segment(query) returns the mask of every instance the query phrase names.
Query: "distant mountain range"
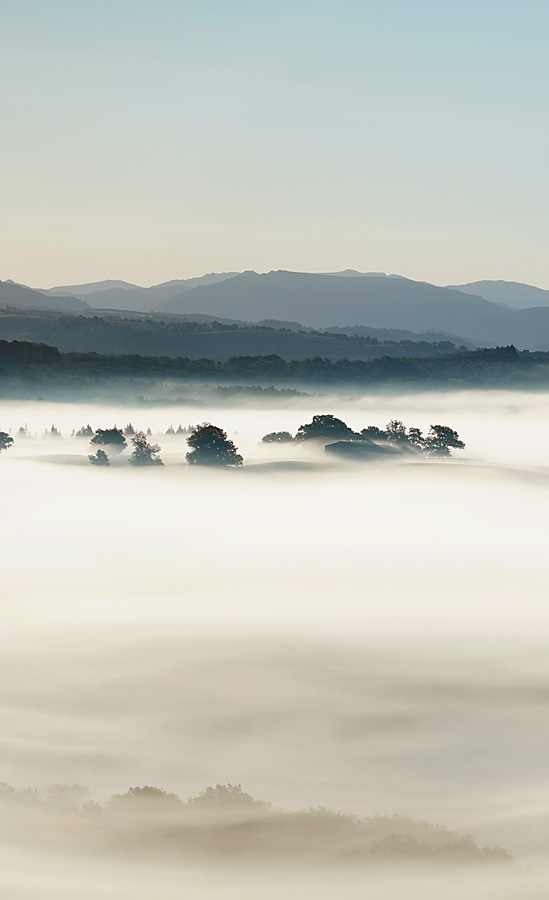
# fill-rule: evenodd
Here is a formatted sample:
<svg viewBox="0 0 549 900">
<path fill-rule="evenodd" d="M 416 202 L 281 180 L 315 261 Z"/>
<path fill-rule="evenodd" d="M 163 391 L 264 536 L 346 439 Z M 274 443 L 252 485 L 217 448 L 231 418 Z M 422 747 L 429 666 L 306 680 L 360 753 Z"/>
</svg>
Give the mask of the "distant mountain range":
<svg viewBox="0 0 549 900">
<path fill-rule="evenodd" d="M 179 295 L 201 285 L 208 286 L 230 278 L 240 273 L 212 273 L 200 277 L 181 280 L 173 280 L 147 288 L 142 287 L 121 281 L 105 281 L 84 285 L 56 287 L 42 291 L 46 295 L 70 294 L 95 307 L 109 307 L 115 309 L 129 309 L 145 312 L 157 311 L 164 308 L 164 304 L 174 296 Z"/>
<path fill-rule="evenodd" d="M 453 341 L 490 346 L 513 343 L 520 349 L 549 349 L 549 292 L 529 285 L 497 281 L 487 281 L 443 287 L 382 273 L 363 273 L 346 270 L 329 274 L 316 274 L 281 271 L 259 274 L 250 271 L 242 273 L 214 273 L 197 278 L 170 281 L 146 289 L 120 280 L 78 285 L 67 285 L 39 291 L 11 282 L 0 282 L 0 307 L 48 309 L 87 315 L 96 310 L 103 316 L 107 310 L 129 310 L 139 313 L 168 313 L 174 315 L 203 315 L 249 322 L 265 320 L 288 320 L 319 329 L 335 326 L 363 326 L 386 329 L 403 329 L 416 334 L 430 330 L 458 337 Z"/>
</svg>

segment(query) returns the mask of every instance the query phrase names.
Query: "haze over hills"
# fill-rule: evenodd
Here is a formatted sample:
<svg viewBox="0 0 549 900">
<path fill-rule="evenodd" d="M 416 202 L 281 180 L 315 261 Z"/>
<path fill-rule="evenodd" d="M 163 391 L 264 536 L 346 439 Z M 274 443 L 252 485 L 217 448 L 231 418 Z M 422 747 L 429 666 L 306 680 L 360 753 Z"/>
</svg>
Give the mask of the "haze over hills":
<svg viewBox="0 0 549 900">
<path fill-rule="evenodd" d="M 48 295 L 67 296 L 78 296 L 81 294 L 90 294 L 101 293 L 111 290 L 132 290 L 140 286 L 120 280 L 114 280 L 110 279 L 92 283 L 72 285 L 57 286 L 47 289 L 40 289 L 42 293 Z"/>
<path fill-rule="evenodd" d="M 522 349 L 544 349 L 549 343 L 549 307 L 514 310 L 478 296 L 401 277 L 377 276 L 348 276 L 301 273 L 279 271 L 260 275 L 250 271 L 211 286 L 200 286 L 170 299 L 164 306 L 167 311 L 183 313 L 200 312 L 229 316 L 250 321 L 262 319 L 298 319 L 310 327 L 325 328 L 340 324 L 347 325 L 356 324 L 379 328 L 401 328 L 416 332 L 434 330 L 457 335 L 473 343 L 490 345 L 514 343 Z"/>
<path fill-rule="evenodd" d="M 47 309 L 71 312 L 82 312 L 89 308 L 88 304 L 80 298 L 69 296 L 48 295 L 9 280 L 4 282 L 0 281 L 0 307 L 12 306 L 19 308 Z"/>
<path fill-rule="evenodd" d="M 200 286 L 170 299 L 164 306 L 167 311 L 185 313 L 199 311 L 210 314 L 230 315 L 248 321 L 267 318 L 298 319 L 310 327 L 325 328 L 334 325 L 362 324 L 374 327 L 401 328 L 416 331 L 435 329 L 471 337 L 476 322 L 501 317 L 500 309 L 482 298 L 402 278 L 390 278 L 386 276 L 352 277 L 278 271 L 260 275 L 250 271 L 211 286 Z"/>
<path fill-rule="evenodd" d="M 496 281 L 487 280 L 458 285 L 448 285 L 449 289 L 454 289 L 464 293 L 478 295 L 489 301 L 506 305 L 515 309 L 523 309 L 534 307 L 549 306 L 549 291 L 527 284 L 500 280 Z"/>
</svg>

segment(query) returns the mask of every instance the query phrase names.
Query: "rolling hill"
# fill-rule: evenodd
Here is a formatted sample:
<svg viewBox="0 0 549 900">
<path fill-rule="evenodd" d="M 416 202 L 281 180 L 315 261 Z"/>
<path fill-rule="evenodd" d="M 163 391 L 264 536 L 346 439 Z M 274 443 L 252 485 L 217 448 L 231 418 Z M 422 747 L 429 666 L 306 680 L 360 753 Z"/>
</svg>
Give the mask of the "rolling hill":
<svg viewBox="0 0 549 900">
<path fill-rule="evenodd" d="M 249 324 L 225 324 L 214 320 L 197 322 L 174 319 L 165 321 L 160 317 L 116 317 L 65 315 L 36 311 L 0 313 L 0 339 L 37 342 L 52 345 L 64 352 L 93 352 L 118 355 L 131 354 L 164 357 L 183 357 L 224 361 L 236 356 L 268 356 L 274 353 L 287 361 L 319 356 L 328 359 L 372 360 L 382 356 L 399 357 L 425 357 L 451 353 L 457 349 L 454 344 L 445 339 L 434 341 L 430 335 L 411 341 L 399 335 L 397 340 L 370 336 L 296 331 Z"/>
<path fill-rule="evenodd" d="M 523 309 L 534 307 L 549 306 L 549 291 L 528 284 L 498 280 L 494 281 L 487 280 L 459 285 L 450 285 L 449 288 L 465 293 L 478 295 L 489 301 L 506 305 L 514 309 Z"/>
</svg>

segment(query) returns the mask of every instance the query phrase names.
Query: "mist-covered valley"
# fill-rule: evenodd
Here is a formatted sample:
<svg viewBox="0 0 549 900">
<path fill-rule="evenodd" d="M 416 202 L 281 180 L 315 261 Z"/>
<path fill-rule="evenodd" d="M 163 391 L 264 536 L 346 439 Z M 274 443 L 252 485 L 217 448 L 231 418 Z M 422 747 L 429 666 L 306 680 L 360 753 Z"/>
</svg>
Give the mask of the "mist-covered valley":
<svg viewBox="0 0 549 900">
<path fill-rule="evenodd" d="M 0 826 L 9 854 L 1 876 L 9 897 L 180 897 L 181 885 L 194 896 L 332 896 L 434 896 L 541 897 L 549 826 L 545 707 L 549 695 L 544 520 L 547 493 L 548 393 L 477 392 L 351 397 L 303 397 L 211 407 L 1 402 L 0 428 L 15 436 L 15 444 L 0 456 L 5 512 L 2 546 L 3 623 L 1 660 L 3 737 L 1 763 Z M 294 431 L 318 413 L 333 413 L 356 429 L 398 418 L 425 431 L 434 423 L 450 424 L 467 444 L 449 460 L 411 456 L 355 465 L 329 457 L 320 444 L 264 444 L 261 435 L 280 430 Z M 130 422 L 159 442 L 164 466 L 139 469 L 127 465 L 128 450 L 104 470 L 88 464 L 89 441 L 70 436 L 76 429 L 122 427 Z M 206 419 L 225 429 L 245 459 L 239 468 L 218 469 L 186 465 L 186 436 L 165 433 Z M 188 800 L 214 785 L 241 785 L 244 794 L 272 805 L 204 807 L 207 822 L 187 819 Z M 145 785 L 178 795 L 181 810 L 126 804 L 122 819 L 113 819 L 111 797 Z M 436 854 L 421 822 L 445 829 Z M 516 861 L 480 856 L 484 848 L 504 848 Z"/>
</svg>

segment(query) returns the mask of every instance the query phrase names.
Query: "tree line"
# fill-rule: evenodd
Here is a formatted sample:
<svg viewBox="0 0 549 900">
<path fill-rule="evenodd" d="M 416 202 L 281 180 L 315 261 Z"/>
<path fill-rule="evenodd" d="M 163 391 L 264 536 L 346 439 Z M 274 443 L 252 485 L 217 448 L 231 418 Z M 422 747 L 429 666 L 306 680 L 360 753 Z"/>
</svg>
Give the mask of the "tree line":
<svg viewBox="0 0 549 900">
<path fill-rule="evenodd" d="M 357 432 L 352 429 L 342 420 L 330 414 L 313 415 L 312 421 L 301 425 L 294 436 L 288 431 L 271 432 L 262 437 L 262 442 L 268 444 L 285 444 L 315 441 L 327 444 L 339 441 L 378 445 L 386 444 L 403 452 L 419 452 L 431 457 L 450 457 L 452 449 L 464 449 L 465 445 L 455 430 L 445 425 L 431 425 L 427 436 L 417 427 L 407 428 L 401 420 L 391 419 L 384 430 L 372 424 Z M 92 465 L 103 467 L 110 465 L 110 457 L 119 455 L 127 449 L 129 440 L 132 450 L 128 463 L 133 466 L 163 466 L 160 444 L 149 442 L 151 431 L 136 431 L 129 422 L 124 429 L 118 427 L 93 429 L 88 424 L 72 434 L 76 437 L 89 439 L 92 452 L 87 456 Z M 176 431 L 170 426 L 166 434 L 185 436 L 189 449 L 185 458 L 190 465 L 227 466 L 240 466 L 244 462 L 234 443 L 223 429 L 208 422 L 196 426 L 180 427 Z M 0 431 L 0 451 L 8 449 L 15 443 L 10 433 Z M 53 426 L 46 431 L 47 436 L 60 437 L 60 432 Z M 18 432 L 28 436 L 28 430 L 26 426 Z"/>
<path fill-rule="evenodd" d="M 521 351 L 512 346 L 445 354 L 430 358 L 395 358 L 384 356 L 369 361 L 345 358 L 330 360 L 320 356 L 286 360 L 275 354 L 252 356 L 236 356 L 224 361 L 207 358 L 193 359 L 186 357 L 157 357 L 134 355 L 111 355 L 95 353 L 61 353 L 55 347 L 27 342 L 0 341 L 0 380 L 15 393 L 34 383 L 92 387 L 97 390 L 98 380 L 134 377 L 170 377 L 183 381 L 193 380 L 208 383 L 231 384 L 236 378 L 248 384 L 316 383 L 322 385 L 346 384 L 360 386 L 372 386 L 384 384 L 423 386 L 430 389 L 445 385 L 451 388 L 467 386 L 482 388 L 499 386 L 520 387 L 549 384 L 549 353 Z"/>
<path fill-rule="evenodd" d="M 271 803 L 255 799 L 238 784 L 218 784 L 210 786 L 184 801 L 176 794 L 152 785 L 135 786 L 100 803 L 89 799 L 87 790 L 79 785 L 52 785 L 44 794 L 34 789 L 19 790 L 0 782 L 0 834 L 6 841 L 41 840 L 47 835 L 48 846 L 66 851 L 68 845 L 88 851 L 119 853 L 167 854 L 174 860 L 213 857 L 219 859 L 225 857 L 289 860 L 328 860 L 344 863 L 407 861 L 437 861 L 452 864 L 509 863 L 513 859 L 501 848 L 479 847 L 470 835 L 459 835 L 444 827 L 395 815 L 362 818 L 319 807 L 291 811 L 273 807 Z"/>
</svg>

